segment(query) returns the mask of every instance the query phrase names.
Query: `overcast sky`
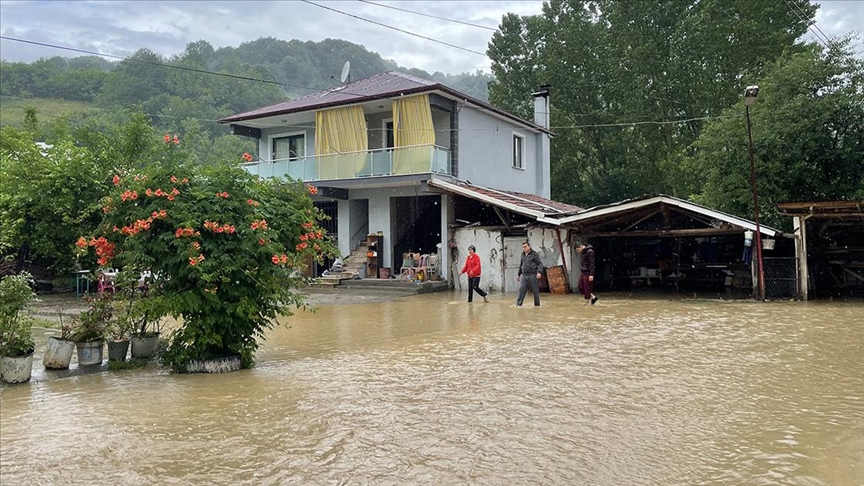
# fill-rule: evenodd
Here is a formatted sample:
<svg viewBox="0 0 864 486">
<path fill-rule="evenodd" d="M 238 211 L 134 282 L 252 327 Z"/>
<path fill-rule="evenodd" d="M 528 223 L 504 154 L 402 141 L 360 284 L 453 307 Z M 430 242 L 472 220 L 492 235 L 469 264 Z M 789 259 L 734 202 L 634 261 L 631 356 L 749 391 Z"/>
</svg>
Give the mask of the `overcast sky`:
<svg viewBox="0 0 864 486">
<path fill-rule="evenodd" d="M 268 36 L 286 40 L 294 39 L 318 41 L 328 38 L 337 38 L 363 45 L 370 50 L 405 67 L 453 74 L 478 70 L 489 71 L 490 62 L 485 56 L 419 38 L 300 1 L 94 1 L 0 1 L 0 32 L 5 36 L 126 57 L 143 46 L 166 57 L 183 51 L 187 43 L 204 39 L 216 48 L 230 46 Z M 319 4 L 484 54 L 492 34 L 491 30 L 439 20 L 356 1 L 315 1 Z M 382 4 L 494 28 L 498 25 L 503 14 L 511 12 L 523 15 L 540 13 L 542 1 L 375 1 Z M 816 15 L 816 26 L 829 37 L 864 31 L 864 0 L 818 1 L 822 6 Z M 83 54 L 0 39 L 0 57 L 7 61 L 32 61 L 41 57 L 82 55 Z M 864 43 L 860 38 L 855 46 L 859 56 L 864 57 Z"/>
</svg>

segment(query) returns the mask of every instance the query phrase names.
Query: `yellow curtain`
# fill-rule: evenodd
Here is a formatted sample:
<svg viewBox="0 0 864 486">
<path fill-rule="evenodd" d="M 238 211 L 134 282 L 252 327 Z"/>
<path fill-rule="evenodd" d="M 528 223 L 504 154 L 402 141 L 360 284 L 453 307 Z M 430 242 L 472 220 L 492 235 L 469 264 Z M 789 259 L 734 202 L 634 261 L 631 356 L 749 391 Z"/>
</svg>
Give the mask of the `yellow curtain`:
<svg viewBox="0 0 864 486">
<path fill-rule="evenodd" d="M 435 134 L 428 94 L 429 93 L 393 99 L 394 141 L 393 174 L 402 174 L 429 172 L 431 167 L 432 146 L 435 142 Z"/>
<path fill-rule="evenodd" d="M 360 105 L 349 106 L 316 111 L 316 129 L 315 142 L 318 165 L 318 175 L 320 179 L 352 178 L 362 171 L 366 163 L 368 147 L 367 126 L 364 113 Z"/>
</svg>

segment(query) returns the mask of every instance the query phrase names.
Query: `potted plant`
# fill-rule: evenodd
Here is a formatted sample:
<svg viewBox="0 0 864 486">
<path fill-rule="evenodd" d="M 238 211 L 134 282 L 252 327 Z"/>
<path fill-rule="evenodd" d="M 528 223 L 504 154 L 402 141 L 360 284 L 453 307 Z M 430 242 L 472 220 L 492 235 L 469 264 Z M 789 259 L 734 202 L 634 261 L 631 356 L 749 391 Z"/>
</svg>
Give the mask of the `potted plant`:
<svg viewBox="0 0 864 486">
<path fill-rule="evenodd" d="M 102 364 L 104 352 L 104 339 L 113 314 L 112 294 L 102 293 L 93 298 L 87 298 L 91 306 L 76 318 L 72 329 L 71 338 L 76 345 L 79 366 Z"/>
<path fill-rule="evenodd" d="M 32 359 L 34 351 L 34 344 L 31 333 L 32 321 L 21 317 L 20 312 L 35 295 L 30 286 L 31 278 L 29 274 L 23 273 L 19 275 L 8 276 L 0 280 L 0 357 L 0 376 L 8 383 L 19 383 L 28 381 L 32 373 Z"/>
<path fill-rule="evenodd" d="M 130 338 L 132 327 L 127 319 L 117 317 L 108 324 L 107 331 L 110 339 L 107 341 L 108 353 L 108 357 L 109 361 L 125 361 L 130 345 Z"/>
<path fill-rule="evenodd" d="M 43 366 L 47 369 L 68 369 L 70 365 L 72 354 L 75 350 L 75 343 L 70 339 L 72 327 L 63 320 L 62 314 L 59 314 L 61 335 L 59 337 L 55 336 L 50 336 L 46 344 L 46 349 L 43 358 Z"/>
</svg>

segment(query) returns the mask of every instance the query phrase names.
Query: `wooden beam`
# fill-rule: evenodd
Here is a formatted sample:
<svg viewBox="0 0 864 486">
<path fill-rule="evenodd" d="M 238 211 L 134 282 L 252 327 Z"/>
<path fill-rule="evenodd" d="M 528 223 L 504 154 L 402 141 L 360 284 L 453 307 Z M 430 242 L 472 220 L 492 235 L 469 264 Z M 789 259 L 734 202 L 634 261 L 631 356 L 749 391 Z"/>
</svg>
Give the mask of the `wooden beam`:
<svg viewBox="0 0 864 486">
<path fill-rule="evenodd" d="M 691 237 L 739 234 L 743 234 L 743 229 L 739 228 L 699 228 L 697 229 L 661 230 L 653 231 L 608 232 L 587 232 L 583 234 L 587 237 L 680 237 L 693 236 Z"/>
<path fill-rule="evenodd" d="M 661 210 L 658 209 L 649 213 L 635 222 L 620 231 L 624 232 L 629 230 L 648 219 L 659 213 Z"/>
<path fill-rule="evenodd" d="M 509 218 L 505 216 L 505 215 L 500 208 L 496 206 L 492 206 L 493 209 L 507 229 L 510 229 L 510 225 Z"/>
</svg>

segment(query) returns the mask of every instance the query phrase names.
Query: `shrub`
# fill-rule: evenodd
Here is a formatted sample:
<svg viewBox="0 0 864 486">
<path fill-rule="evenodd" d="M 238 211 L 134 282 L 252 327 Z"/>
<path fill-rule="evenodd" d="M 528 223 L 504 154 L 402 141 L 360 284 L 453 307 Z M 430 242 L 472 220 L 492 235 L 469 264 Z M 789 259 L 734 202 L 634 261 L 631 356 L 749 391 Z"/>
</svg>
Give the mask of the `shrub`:
<svg viewBox="0 0 864 486">
<path fill-rule="evenodd" d="M 275 324 L 278 315 L 291 315 L 290 306 L 304 306 L 303 297 L 294 289 L 305 280 L 300 271 L 311 261 L 335 254 L 335 249 L 318 223 L 324 215 L 314 207 L 309 194 L 316 189 L 294 182 L 274 179 L 262 180 L 235 165 L 195 166 L 178 162 L 173 151 L 180 140 L 165 135 L 165 157 L 158 165 L 139 173 L 118 174 L 113 180 L 116 189 L 104 202 L 105 217 L 99 237 L 81 238 L 77 244 L 82 249 L 95 248 L 100 265 L 112 264 L 130 272 L 150 271 L 152 276 L 147 306 L 150 320 L 170 315 L 182 323 L 172 336 L 162 361 L 176 371 L 183 371 L 190 360 L 203 360 L 239 354 L 245 367 L 252 366 L 259 341 Z"/>
<path fill-rule="evenodd" d="M 22 317 L 20 314 L 24 307 L 36 296 L 31 287 L 32 277 L 28 274 L 6 276 L 0 280 L 0 355 L 14 357 L 27 355 L 34 350 L 34 344 L 31 333 L 32 327 L 32 321 Z"/>
</svg>

